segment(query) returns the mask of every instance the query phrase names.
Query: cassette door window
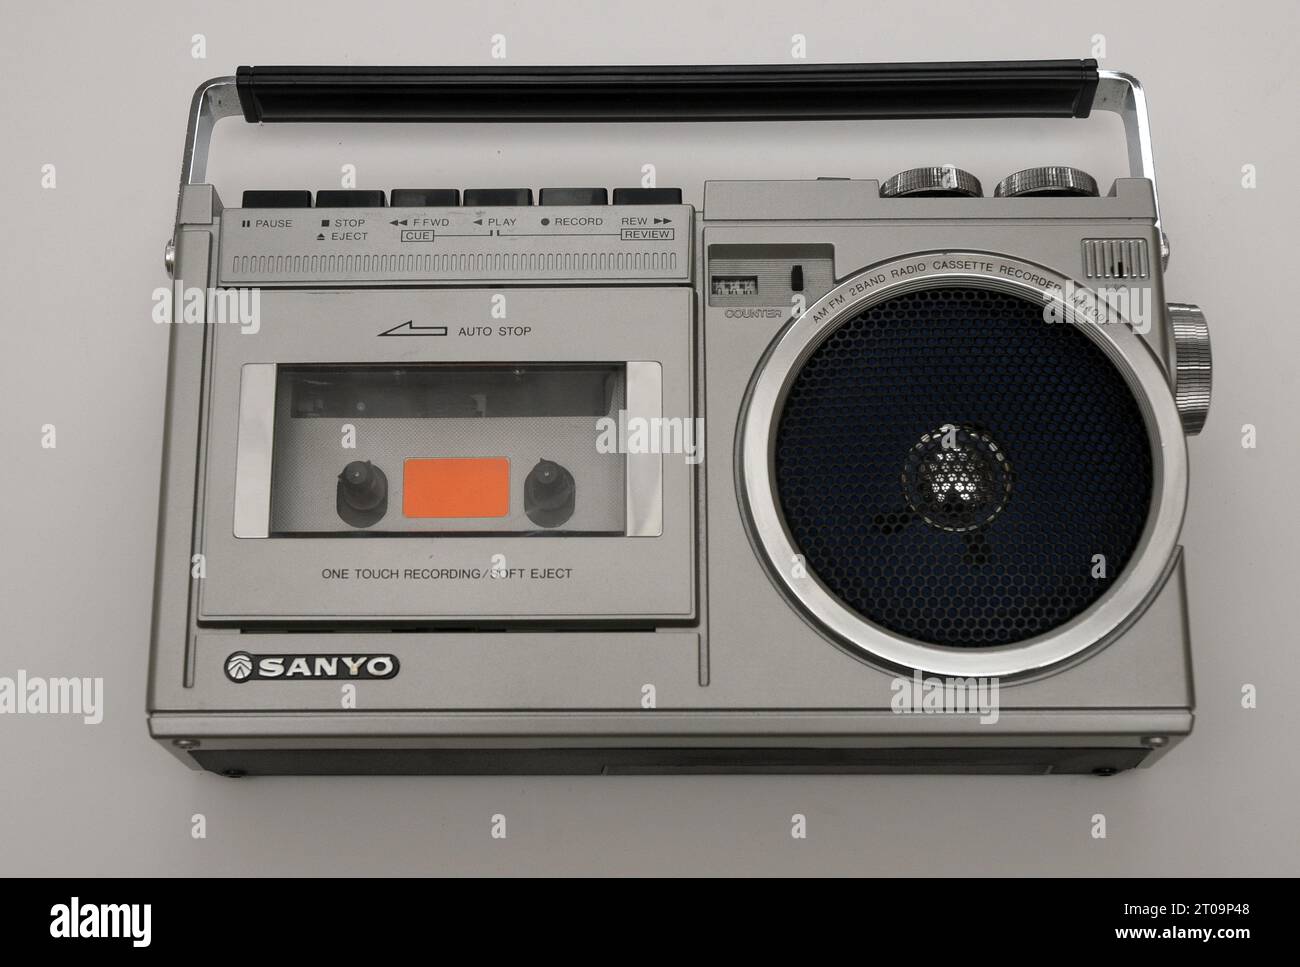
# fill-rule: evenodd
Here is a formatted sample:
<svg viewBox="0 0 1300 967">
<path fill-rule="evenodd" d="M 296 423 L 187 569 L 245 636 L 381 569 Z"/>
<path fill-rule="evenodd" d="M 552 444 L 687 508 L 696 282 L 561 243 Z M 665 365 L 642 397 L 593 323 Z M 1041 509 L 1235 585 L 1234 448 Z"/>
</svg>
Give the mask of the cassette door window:
<svg viewBox="0 0 1300 967">
<path fill-rule="evenodd" d="M 276 369 L 268 535 L 274 537 L 329 535 L 394 536 L 495 534 L 638 536 L 639 523 L 662 494 L 629 490 L 628 455 L 617 446 L 620 422 L 658 417 L 659 362 L 628 361 L 611 363 L 539 363 L 316 366 L 281 366 Z"/>
<path fill-rule="evenodd" d="M 672 425 L 694 430 L 691 387 L 692 299 L 684 288 L 510 290 L 511 326 L 484 326 L 491 295 L 481 290 L 263 290 L 259 332 L 216 328 L 207 432 L 210 436 L 201 544 L 209 574 L 200 584 L 200 614 L 207 618 L 529 618 L 691 615 L 694 610 L 692 485 L 695 439 L 681 452 L 665 452 L 658 435 L 637 439 L 628 427 Z"/>
</svg>

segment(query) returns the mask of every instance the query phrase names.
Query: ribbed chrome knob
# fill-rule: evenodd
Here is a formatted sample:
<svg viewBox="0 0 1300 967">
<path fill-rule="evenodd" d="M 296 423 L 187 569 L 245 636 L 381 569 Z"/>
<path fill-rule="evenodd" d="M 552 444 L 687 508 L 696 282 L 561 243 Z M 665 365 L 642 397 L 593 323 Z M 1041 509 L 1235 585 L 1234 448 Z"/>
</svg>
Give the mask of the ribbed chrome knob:
<svg viewBox="0 0 1300 967">
<path fill-rule="evenodd" d="M 1186 434 L 1191 435 L 1199 433 L 1205 424 L 1211 402 L 1212 374 L 1211 345 L 1207 321 L 1201 310 L 1196 305 L 1169 303 L 1167 307 L 1175 347 L 1175 400 Z"/>
<path fill-rule="evenodd" d="M 1053 165 L 1028 168 L 1006 176 L 995 188 L 994 197 L 1025 197 L 1055 195 L 1097 196 L 1099 192 L 1094 178 L 1082 170 L 1066 166 Z"/>
<path fill-rule="evenodd" d="M 964 170 L 950 165 L 911 168 L 894 175 L 880 185 L 880 197 L 982 197 L 982 185 L 975 176 Z"/>
</svg>

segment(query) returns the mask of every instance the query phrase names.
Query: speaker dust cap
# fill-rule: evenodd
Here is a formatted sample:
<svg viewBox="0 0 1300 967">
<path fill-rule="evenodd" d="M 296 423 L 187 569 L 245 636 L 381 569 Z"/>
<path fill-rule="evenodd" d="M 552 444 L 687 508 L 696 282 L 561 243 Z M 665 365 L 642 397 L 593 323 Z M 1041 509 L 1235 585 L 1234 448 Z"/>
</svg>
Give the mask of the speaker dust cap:
<svg viewBox="0 0 1300 967">
<path fill-rule="evenodd" d="M 1077 320 L 1059 296 L 1066 282 L 1044 268 L 983 253 L 940 253 L 900 259 L 909 274 L 891 273 L 891 264 L 872 267 L 833 290 L 780 333 L 755 377 L 743 419 L 740 456 L 747 524 L 776 584 L 824 633 L 859 657 L 942 675 L 1016 675 L 1053 665 L 1107 641 L 1145 604 L 1167 575 L 1185 502 L 1186 462 L 1177 412 L 1159 364 L 1127 323 Z"/>
</svg>

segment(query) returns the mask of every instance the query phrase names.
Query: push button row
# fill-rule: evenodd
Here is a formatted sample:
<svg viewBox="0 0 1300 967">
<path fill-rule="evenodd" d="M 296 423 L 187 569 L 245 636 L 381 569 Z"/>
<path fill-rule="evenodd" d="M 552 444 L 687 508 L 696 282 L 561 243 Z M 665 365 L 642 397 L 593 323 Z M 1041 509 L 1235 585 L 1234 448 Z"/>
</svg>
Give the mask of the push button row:
<svg viewBox="0 0 1300 967">
<path fill-rule="evenodd" d="M 465 189 L 463 200 L 459 189 L 402 189 L 391 190 L 391 206 L 396 207 L 478 207 L 532 206 L 534 192 L 528 188 L 501 188 Z M 388 203 L 384 190 L 351 189 L 317 190 L 314 203 L 319 208 L 386 207 Z M 245 190 L 241 201 L 244 208 L 312 208 L 312 193 L 306 190 Z M 608 191 L 602 187 L 576 187 L 572 188 L 543 188 L 538 195 L 542 206 L 591 206 L 609 204 Z M 613 205 L 657 205 L 682 204 L 682 193 L 680 188 L 614 188 Z"/>
</svg>

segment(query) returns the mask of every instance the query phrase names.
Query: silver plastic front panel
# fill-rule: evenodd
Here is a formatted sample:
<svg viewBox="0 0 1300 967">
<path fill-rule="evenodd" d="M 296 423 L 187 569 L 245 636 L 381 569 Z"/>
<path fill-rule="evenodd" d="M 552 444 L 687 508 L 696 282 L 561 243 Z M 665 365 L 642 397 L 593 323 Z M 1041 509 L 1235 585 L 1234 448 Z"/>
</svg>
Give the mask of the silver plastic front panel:
<svg viewBox="0 0 1300 967">
<path fill-rule="evenodd" d="M 212 563 L 238 568 L 238 559 L 213 556 L 207 579 L 193 580 L 189 561 L 194 494 L 228 486 L 235 429 L 218 427 L 236 408 L 235 381 L 220 352 L 209 375 L 222 406 L 211 409 L 211 445 L 199 439 L 203 344 L 213 333 L 179 326 L 173 334 L 160 565 L 149 701 L 152 733 L 176 752 L 173 740 L 199 738 L 207 748 L 444 748 L 598 746 L 994 747 L 1007 744 L 1135 746 L 1149 736 L 1168 737 L 1151 762 L 1190 730 L 1193 699 L 1181 557 L 1175 552 L 1161 583 L 1104 649 L 1091 649 L 1062 672 L 1004 682 L 1001 720 L 989 728 L 968 717 L 891 715 L 891 674 L 839 647 L 772 585 L 745 529 L 734 459 L 736 431 L 747 387 L 789 314 L 770 317 L 704 305 L 699 335 L 701 408 L 709 420 L 709 447 L 698 479 L 709 482 L 684 509 L 672 499 L 677 463 L 664 460 L 666 537 L 687 517 L 700 555 L 698 622 L 687 630 L 493 632 L 490 613 L 467 630 L 348 636 L 336 632 L 254 635 L 196 624 L 201 588 L 213 580 Z M 801 191 L 798 204 L 782 201 L 783 182 L 723 184 L 733 216 L 756 211 L 765 192 L 771 221 L 711 222 L 695 245 L 701 271 L 706 244 L 832 244 L 838 278 L 902 253 L 954 249 L 1025 254 L 1065 275 L 1082 276 L 1081 239 L 1144 237 L 1156 251 L 1151 186 L 1122 178 L 1115 197 L 1091 200 L 1027 199 L 1013 211 L 982 201 L 928 199 L 888 211 L 870 199 L 875 183 L 858 183 L 851 212 L 817 187 Z M 235 649 L 286 650 L 286 639 L 301 652 L 381 648 L 400 657 L 404 670 L 394 680 L 362 685 L 363 709 L 339 712 L 337 683 L 234 685 L 221 669 Z M 179 273 L 196 282 L 208 273 L 211 212 L 221 212 L 210 187 L 182 192 L 181 205 L 201 226 L 177 233 Z M 1158 327 L 1122 350 L 1167 356 L 1167 335 Z M 664 363 L 665 412 L 676 392 L 667 361 L 652 353 L 635 357 Z M 647 710 L 640 701 L 643 683 L 658 684 L 658 708 Z M 1142 287 L 1164 302 L 1159 263 Z M 197 546 L 209 545 L 214 520 L 203 518 L 196 529 Z M 584 341 L 566 334 L 557 340 L 569 355 Z M 231 505 L 219 521 L 233 542 Z M 350 294 L 316 293 L 322 305 Z M 293 359 L 314 342 L 297 338 Z M 383 590 L 373 592 L 381 609 L 388 604 Z M 624 570 L 609 583 L 633 580 Z M 683 572 L 696 564 L 683 554 Z"/>
<path fill-rule="evenodd" d="M 694 471 L 685 454 L 636 453 L 627 455 L 623 536 L 467 536 L 399 539 L 334 537 L 267 538 L 266 459 L 269 366 L 296 364 L 593 362 L 627 366 L 629 415 L 691 420 L 692 294 L 686 289 L 508 290 L 508 320 L 493 320 L 491 292 L 470 290 L 268 290 L 261 293 L 261 326 L 255 334 L 234 326 L 214 327 L 202 547 L 207 575 L 199 587 L 200 614 L 206 618 L 511 618 L 689 616 L 694 608 L 692 487 Z M 449 335 L 395 339 L 380 335 L 408 319 L 445 322 Z M 320 440 L 331 450 L 322 467 L 345 463 L 355 452 L 340 448 L 338 426 Z M 519 459 L 536 459 L 532 446 Z M 397 577 L 362 577 L 393 572 Z"/>
<path fill-rule="evenodd" d="M 367 283 L 388 282 L 569 282 L 683 283 L 690 278 L 691 208 L 682 204 L 637 206 L 452 208 L 228 209 L 221 229 L 219 277 L 221 284 L 273 286 L 333 282 Z"/>
</svg>

